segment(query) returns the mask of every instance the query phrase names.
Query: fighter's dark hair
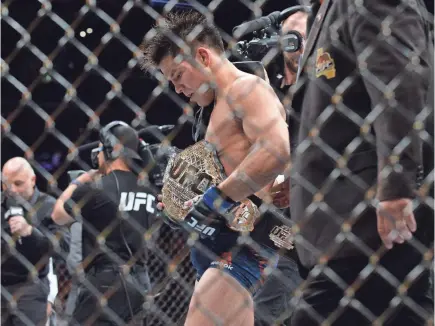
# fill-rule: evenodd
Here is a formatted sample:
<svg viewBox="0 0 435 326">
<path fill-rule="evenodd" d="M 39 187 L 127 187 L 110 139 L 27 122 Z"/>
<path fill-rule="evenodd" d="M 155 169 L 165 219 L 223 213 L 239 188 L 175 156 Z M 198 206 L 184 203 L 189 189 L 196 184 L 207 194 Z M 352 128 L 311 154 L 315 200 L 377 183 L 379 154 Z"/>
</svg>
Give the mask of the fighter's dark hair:
<svg viewBox="0 0 435 326">
<path fill-rule="evenodd" d="M 142 54 L 140 62 L 142 69 L 147 70 L 154 67 L 157 67 L 166 56 L 176 57 L 181 51 L 183 47 L 180 47 L 180 39 L 191 49 L 198 45 L 207 46 L 212 48 L 220 53 L 224 53 L 224 46 L 222 38 L 217 27 L 212 24 L 205 16 L 198 12 L 194 11 L 184 11 L 175 13 L 168 13 L 151 32 L 152 36 L 146 35 L 140 47 Z"/>
</svg>

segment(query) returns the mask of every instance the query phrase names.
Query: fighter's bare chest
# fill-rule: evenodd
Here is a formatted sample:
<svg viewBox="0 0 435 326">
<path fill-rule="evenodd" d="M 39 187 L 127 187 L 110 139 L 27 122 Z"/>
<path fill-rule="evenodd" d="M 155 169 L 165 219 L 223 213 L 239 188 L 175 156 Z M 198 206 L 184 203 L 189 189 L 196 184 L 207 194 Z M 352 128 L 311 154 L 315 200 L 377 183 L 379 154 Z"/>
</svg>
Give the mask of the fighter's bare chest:
<svg viewBox="0 0 435 326">
<path fill-rule="evenodd" d="M 241 119 L 228 110 L 214 110 L 210 118 L 210 121 L 207 127 L 205 136 L 205 140 L 214 145 L 219 153 L 230 147 L 242 141 L 246 138 L 243 131 Z"/>
</svg>

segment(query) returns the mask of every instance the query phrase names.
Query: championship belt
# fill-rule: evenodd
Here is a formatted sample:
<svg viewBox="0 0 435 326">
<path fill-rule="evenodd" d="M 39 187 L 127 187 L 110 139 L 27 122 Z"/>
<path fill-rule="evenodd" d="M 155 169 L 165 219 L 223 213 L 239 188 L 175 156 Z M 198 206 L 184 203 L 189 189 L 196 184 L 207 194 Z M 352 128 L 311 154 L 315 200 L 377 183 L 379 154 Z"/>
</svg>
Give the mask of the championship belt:
<svg viewBox="0 0 435 326">
<path fill-rule="evenodd" d="M 294 251 L 294 238 L 295 234 L 290 226 L 290 220 L 285 216 L 279 213 L 277 213 L 271 210 L 267 210 L 263 212 L 262 217 L 256 225 L 255 230 L 249 234 L 254 242 L 261 244 L 275 251 L 278 255 L 286 257 L 293 260 L 297 259 L 296 249 Z"/>
<path fill-rule="evenodd" d="M 164 205 L 164 214 L 173 221 L 178 223 L 184 220 L 190 209 L 184 207 L 184 203 L 197 197 L 202 195 L 209 187 L 216 186 L 223 181 L 226 177 L 224 169 L 218 158 L 215 148 L 208 142 L 203 140 L 179 152 L 174 154 L 170 157 L 163 180 L 162 197 L 162 201 Z M 259 208 L 250 200 L 241 200 L 241 204 L 234 208 L 225 218 L 230 221 L 227 224 L 230 229 L 241 232 L 251 232 L 254 228 L 255 223 L 260 216 Z"/>
<path fill-rule="evenodd" d="M 277 248 L 288 250 L 292 250 L 294 247 L 294 235 L 290 226 L 283 224 L 279 225 L 274 226 L 269 235 L 270 240 L 272 240 Z"/>
</svg>

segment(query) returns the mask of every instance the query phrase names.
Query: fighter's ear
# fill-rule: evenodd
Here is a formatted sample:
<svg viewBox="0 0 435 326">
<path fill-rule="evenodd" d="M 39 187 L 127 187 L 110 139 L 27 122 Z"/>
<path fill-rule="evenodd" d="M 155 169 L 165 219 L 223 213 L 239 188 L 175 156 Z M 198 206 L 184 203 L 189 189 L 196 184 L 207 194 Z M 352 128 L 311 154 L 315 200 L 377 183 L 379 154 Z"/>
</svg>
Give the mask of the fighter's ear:
<svg viewBox="0 0 435 326">
<path fill-rule="evenodd" d="M 197 51 L 197 60 L 203 65 L 207 67 L 210 65 L 210 50 L 207 49 L 203 47 L 198 47 L 196 53 Z"/>
</svg>

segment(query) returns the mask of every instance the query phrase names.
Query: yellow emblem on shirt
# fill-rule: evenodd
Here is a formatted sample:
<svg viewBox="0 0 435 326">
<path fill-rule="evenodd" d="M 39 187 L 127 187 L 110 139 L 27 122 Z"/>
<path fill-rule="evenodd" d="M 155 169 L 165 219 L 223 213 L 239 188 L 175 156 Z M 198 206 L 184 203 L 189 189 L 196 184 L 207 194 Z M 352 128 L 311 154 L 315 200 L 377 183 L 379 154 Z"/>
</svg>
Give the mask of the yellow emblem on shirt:
<svg viewBox="0 0 435 326">
<path fill-rule="evenodd" d="M 328 79 L 334 78 L 336 74 L 335 63 L 328 52 L 324 52 L 323 48 L 318 48 L 317 51 L 315 67 L 316 77 L 318 78 L 322 76 L 324 76 Z"/>
</svg>

